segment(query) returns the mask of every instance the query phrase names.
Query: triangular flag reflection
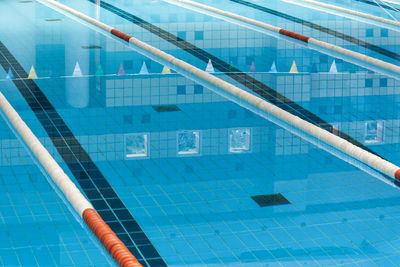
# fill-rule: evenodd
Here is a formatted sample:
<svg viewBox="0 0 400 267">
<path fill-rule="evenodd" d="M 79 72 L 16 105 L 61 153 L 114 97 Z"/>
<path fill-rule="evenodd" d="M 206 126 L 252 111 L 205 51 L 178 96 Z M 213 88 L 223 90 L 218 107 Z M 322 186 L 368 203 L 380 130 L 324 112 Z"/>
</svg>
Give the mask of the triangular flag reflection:
<svg viewBox="0 0 400 267">
<path fill-rule="evenodd" d="M 209 59 L 207 66 L 205 71 L 211 73 L 211 72 L 215 72 L 214 67 L 213 67 L 211 59 Z"/>
<path fill-rule="evenodd" d="M 77 61 L 72 75 L 74 77 L 81 77 L 82 75 L 82 73 L 78 62 Z"/>
<path fill-rule="evenodd" d="M 15 78 L 12 71 L 11 67 L 10 66 L 7 74 L 5 78 L 5 79 L 10 80 L 16 79 Z"/>
<path fill-rule="evenodd" d="M 118 76 L 126 75 L 125 71 L 123 67 L 123 65 L 124 64 L 120 63 L 119 71 L 118 72 Z"/>
<path fill-rule="evenodd" d="M 228 72 L 231 73 L 229 72 L 234 72 L 235 71 L 235 67 L 233 66 L 232 61 L 229 66 Z"/>
<path fill-rule="evenodd" d="M 295 62 L 294 59 L 291 67 L 289 73 L 298 73 L 298 70 Z"/>
<path fill-rule="evenodd" d="M 277 73 L 277 70 L 276 65 L 274 60 L 269 71 L 269 73 Z"/>
<path fill-rule="evenodd" d="M 146 63 L 144 61 L 140 70 L 139 74 L 149 74 Z"/>
<path fill-rule="evenodd" d="M 250 72 L 256 72 L 256 69 L 254 61 L 253 60 L 249 71 Z"/>
<path fill-rule="evenodd" d="M 28 76 L 28 79 L 36 79 L 38 78 L 34 67 L 32 66 L 30 70 L 30 72 Z"/>
<path fill-rule="evenodd" d="M 101 76 L 104 75 L 103 69 L 102 68 L 100 64 L 99 64 L 96 71 L 95 75 L 97 76 Z"/>
<path fill-rule="evenodd" d="M 166 66 L 164 66 L 161 73 L 164 74 L 171 74 L 171 73 L 170 69 Z"/>
<path fill-rule="evenodd" d="M 330 68 L 329 73 L 337 73 L 338 71 L 337 72 L 337 67 L 335 61 L 336 60 L 334 60 Z"/>
</svg>

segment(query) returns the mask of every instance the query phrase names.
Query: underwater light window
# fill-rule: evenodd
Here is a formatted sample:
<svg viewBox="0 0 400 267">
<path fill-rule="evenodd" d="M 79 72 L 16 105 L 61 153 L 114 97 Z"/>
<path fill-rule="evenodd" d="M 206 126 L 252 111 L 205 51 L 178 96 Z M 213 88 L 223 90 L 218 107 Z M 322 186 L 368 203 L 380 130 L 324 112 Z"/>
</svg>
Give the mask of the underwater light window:
<svg viewBox="0 0 400 267">
<path fill-rule="evenodd" d="M 188 131 L 181 131 L 177 133 L 177 146 L 178 154 L 181 155 L 185 155 L 198 154 L 200 151 L 200 132 L 198 131 L 186 130 Z"/>
<path fill-rule="evenodd" d="M 127 158 L 146 157 L 148 156 L 148 134 L 128 134 L 126 135 L 125 136 L 125 154 Z"/>
<path fill-rule="evenodd" d="M 382 143 L 383 141 L 383 121 L 369 121 L 365 122 L 365 133 L 364 137 L 365 143 Z"/>
<path fill-rule="evenodd" d="M 237 128 L 233 129 L 229 129 L 228 131 L 229 139 L 229 152 L 234 153 L 239 153 L 246 152 L 250 151 L 250 145 L 251 133 L 250 128 Z"/>
</svg>

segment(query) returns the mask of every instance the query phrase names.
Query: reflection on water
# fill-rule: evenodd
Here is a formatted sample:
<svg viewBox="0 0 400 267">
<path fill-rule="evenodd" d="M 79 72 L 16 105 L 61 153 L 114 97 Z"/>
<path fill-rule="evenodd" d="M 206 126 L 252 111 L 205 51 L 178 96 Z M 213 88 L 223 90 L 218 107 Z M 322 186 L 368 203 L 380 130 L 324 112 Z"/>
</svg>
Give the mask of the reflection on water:
<svg viewBox="0 0 400 267">
<path fill-rule="evenodd" d="M 319 149 L 307 141 L 212 92 L 206 86 L 167 69 L 164 65 L 65 18 L 50 25 L 44 18 L 55 17 L 53 11 L 37 5 L 37 13 L 30 14 L 37 27 L 25 34 L 33 41 L 26 51 L 10 41 L 15 34 L 8 28 L 1 32 L 0 37 L 13 51 L 26 70 L 34 65 L 39 78 L 36 82 L 56 109 L 45 112 L 57 112 L 67 125 L 165 260 L 169 265 L 212 264 L 229 264 L 284 263 L 332 265 L 344 263 L 369 262 L 389 254 L 387 247 L 397 247 L 398 191 L 375 179 L 370 175 Z M 255 84 L 237 81 L 247 75 L 268 86 L 335 126 L 334 131 L 340 130 L 371 147 L 382 155 L 396 162 L 400 157 L 396 149 L 399 145 L 398 81 L 378 73 L 373 73 L 344 60 L 339 59 L 196 13 L 170 6 L 157 1 L 151 4 L 166 9 L 161 15 L 156 8 L 125 1 L 127 3 L 113 3 L 179 37 L 197 47 L 189 53 L 143 28 L 103 10 L 100 18 L 171 54 L 246 90 L 255 89 Z M 64 163 L 54 146 L 10 80 L 0 80 L 0 87 L 58 161 Z M 0 166 L 15 166 L 16 170 L 31 161 L 22 152 L 23 148 L 14 137 L 0 133 Z M 260 208 L 250 197 L 280 193 L 292 204 Z M 204 57 L 204 51 L 231 65 L 226 71 L 240 70 L 235 80 L 221 72 L 217 64 Z M 397 50 L 396 41 L 387 42 L 379 36 L 371 36 L 369 42 L 379 43 L 388 49 Z M 29 23 L 4 14 L 10 21 L 29 28 Z M 89 12 L 96 11 L 90 3 L 82 1 L 78 4 Z M 349 30 L 341 21 L 331 18 L 338 30 Z M 367 25 L 359 24 L 357 34 L 363 40 Z M 71 77 L 78 63 L 82 76 Z M 1 184 L 11 187 L 12 179 L 4 179 Z M 299 73 L 289 73 L 294 61 Z M 349 49 L 362 50 L 359 46 L 345 44 Z M 6 77 L 8 70 L 0 70 L 1 78 Z M 321 34 L 318 38 L 326 41 L 328 36 Z M 188 23 L 176 23 L 183 19 Z M 254 16 L 264 17 L 256 12 Z"/>
</svg>

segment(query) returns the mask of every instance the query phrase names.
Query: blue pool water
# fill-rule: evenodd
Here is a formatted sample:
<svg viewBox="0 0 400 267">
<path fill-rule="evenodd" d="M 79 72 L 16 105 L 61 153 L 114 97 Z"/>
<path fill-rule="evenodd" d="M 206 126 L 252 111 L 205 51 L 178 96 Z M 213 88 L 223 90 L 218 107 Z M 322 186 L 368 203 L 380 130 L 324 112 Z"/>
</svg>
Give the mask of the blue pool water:
<svg viewBox="0 0 400 267">
<path fill-rule="evenodd" d="M 49 183 L 49 178 L 37 167 L 36 162 L 21 142 L 9 128 L 5 121 L 1 120 L 1 135 L 0 200 L 0 221 L 1 225 L 0 264 L 2 266 L 116 266 L 111 258 L 98 242 L 77 218 L 75 214 L 71 213 L 72 209 L 55 189 L 52 183 Z M 34 118 L 22 103 L 19 111 L 35 126 Z M 9 90 L 2 82 L 2 92 Z M 36 129 L 40 130 L 40 125 L 36 125 Z"/>
<path fill-rule="evenodd" d="M 106 221 L 144 266 L 397 266 L 400 261 L 399 188 L 383 175 L 271 117 L 263 116 L 201 80 L 187 76 L 178 69 L 169 71 L 161 60 L 151 57 L 95 28 L 35 1 L 7 1 L 0 1 L 0 25 L 10 25 L 0 30 L 0 90 L 69 176 L 86 195 Z M 90 1 L 64 0 L 63 3 L 156 47 L 201 69 L 206 69 L 208 60 L 212 59 L 216 76 L 250 92 L 257 94 L 293 113 L 326 129 L 347 134 L 351 140 L 396 164 L 400 164 L 398 76 L 368 70 L 350 58 L 332 56 L 262 31 L 256 31 L 236 21 L 230 21 L 162 1 Z M 0 217 L 1 228 L 0 266 L 116 266 L 111 258 L 60 194 L 3 118 L 0 122 Z M 399 31 L 281 1 L 209 1 L 200 2 L 303 34 L 398 65 L 400 58 Z M 332 1 L 327 2 L 386 18 L 399 17 L 399 13 L 360 1 Z M 33 66 L 39 79 L 26 80 Z M 7 79 L 9 64 L 16 79 Z M 299 73 L 289 73 L 294 60 Z M 334 61 L 338 72 L 330 71 Z M 278 72 L 269 72 L 274 63 Z"/>
</svg>

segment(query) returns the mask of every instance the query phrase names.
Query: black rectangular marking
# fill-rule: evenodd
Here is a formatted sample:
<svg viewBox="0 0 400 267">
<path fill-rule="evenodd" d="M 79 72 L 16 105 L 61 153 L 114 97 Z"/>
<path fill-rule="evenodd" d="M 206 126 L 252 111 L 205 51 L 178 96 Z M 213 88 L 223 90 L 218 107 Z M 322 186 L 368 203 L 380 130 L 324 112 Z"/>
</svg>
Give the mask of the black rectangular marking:
<svg viewBox="0 0 400 267">
<path fill-rule="evenodd" d="M 290 204 L 290 203 L 281 193 L 278 193 L 274 194 L 269 194 L 263 195 L 251 196 L 251 197 L 260 207 L 271 206 L 281 205 L 286 204 Z"/>
<path fill-rule="evenodd" d="M 161 105 L 157 106 L 152 106 L 155 111 L 160 112 L 165 112 L 180 111 L 180 108 L 175 105 Z"/>
<path fill-rule="evenodd" d="M 86 49 L 100 49 L 103 47 L 96 45 L 90 45 L 88 46 L 81 46 L 81 48 Z"/>
</svg>

